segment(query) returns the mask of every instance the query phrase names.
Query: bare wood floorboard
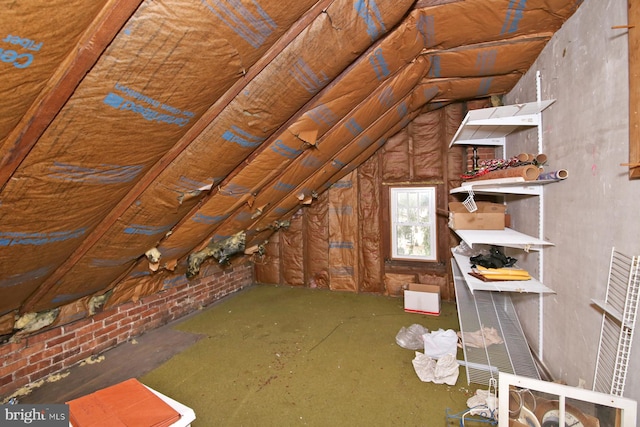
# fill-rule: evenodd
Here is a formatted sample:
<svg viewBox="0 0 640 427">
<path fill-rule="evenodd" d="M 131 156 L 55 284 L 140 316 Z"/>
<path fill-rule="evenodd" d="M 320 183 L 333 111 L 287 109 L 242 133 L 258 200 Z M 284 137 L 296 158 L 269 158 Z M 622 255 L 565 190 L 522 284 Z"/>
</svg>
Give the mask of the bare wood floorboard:
<svg viewBox="0 0 640 427">
<path fill-rule="evenodd" d="M 174 356 L 198 341 L 203 335 L 184 332 L 172 329 L 173 323 L 145 333 L 129 342 L 124 343 L 103 353 L 104 359 L 100 362 L 98 357 L 93 363 L 86 363 L 77 365 L 71 368 L 68 375 L 56 381 L 44 383 L 41 387 L 35 388 L 27 395 L 18 398 L 19 403 L 46 404 L 55 403 L 63 403 L 132 378 L 137 378 L 156 368 Z"/>
</svg>

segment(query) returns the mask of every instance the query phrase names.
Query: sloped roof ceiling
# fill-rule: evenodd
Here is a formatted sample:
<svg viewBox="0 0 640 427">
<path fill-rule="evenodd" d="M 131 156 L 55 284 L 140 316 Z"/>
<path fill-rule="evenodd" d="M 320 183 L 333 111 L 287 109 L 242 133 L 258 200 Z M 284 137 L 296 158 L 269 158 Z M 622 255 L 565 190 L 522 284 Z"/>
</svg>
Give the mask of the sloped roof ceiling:
<svg viewBox="0 0 640 427">
<path fill-rule="evenodd" d="M 145 251 L 155 247 L 160 251 L 159 274 L 184 276 L 188 255 L 214 242 L 246 230 L 246 247 L 264 242 L 282 220 L 358 165 L 420 113 L 451 102 L 507 93 L 533 62 L 550 37 L 577 8 L 578 0 L 420 0 L 201 0 L 53 0 L 46 3 L 15 0 L 3 2 L 0 41 L 0 111 L 0 315 L 45 311 L 112 288 L 119 282 L 150 273 Z"/>
</svg>

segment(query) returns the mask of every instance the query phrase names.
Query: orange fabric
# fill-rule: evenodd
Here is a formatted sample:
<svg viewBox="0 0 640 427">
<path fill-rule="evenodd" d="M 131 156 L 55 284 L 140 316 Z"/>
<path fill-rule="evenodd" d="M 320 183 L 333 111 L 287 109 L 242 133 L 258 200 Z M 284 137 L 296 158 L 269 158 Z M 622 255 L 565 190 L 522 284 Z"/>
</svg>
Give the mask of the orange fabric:
<svg viewBox="0 0 640 427">
<path fill-rule="evenodd" d="M 151 391 L 135 379 L 130 379 L 123 382 L 69 402 L 71 423 L 76 427 L 167 427 L 180 419 L 180 414 Z"/>
</svg>

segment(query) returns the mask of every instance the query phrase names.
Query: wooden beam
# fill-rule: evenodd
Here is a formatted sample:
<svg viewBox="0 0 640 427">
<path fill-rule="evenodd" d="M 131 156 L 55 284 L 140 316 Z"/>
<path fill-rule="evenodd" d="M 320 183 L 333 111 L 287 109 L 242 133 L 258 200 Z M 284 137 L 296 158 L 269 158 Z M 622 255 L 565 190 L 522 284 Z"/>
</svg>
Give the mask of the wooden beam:
<svg viewBox="0 0 640 427">
<path fill-rule="evenodd" d="M 63 61 L 19 123 L 7 137 L 0 154 L 0 192 L 6 184 L 61 109 L 69 99 L 86 74 L 95 64 L 103 52 L 143 0 L 109 0 L 84 33 L 73 50 Z"/>
<path fill-rule="evenodd" d="M 134 186 L 83 241 L 80 245 L 38 288 L 27 300 L 23 305 L 20 312 L 27 312 L 83 257 L 154 181 L 207 127 L 248 84 L 278 55 L 319 15 L 331 4 L 333 0 L 321 0 L 296 22 L 290 28 L 247 72 L 243 78 L 239 80 L 206 111 L 202 116 L 185 134 Z"/>
<path fill-rule="evenodd" d="M 628 1 L 628 45 L 629 67 L 629 174 L 629 179 L 640 179 L 640 168 L 632 166 L 640 162 L 640 85 L 637 83 L 640 78 L 640 33 L 636 28 L 640 23 L 640 5 L 634 1 Z"/>
</svg>

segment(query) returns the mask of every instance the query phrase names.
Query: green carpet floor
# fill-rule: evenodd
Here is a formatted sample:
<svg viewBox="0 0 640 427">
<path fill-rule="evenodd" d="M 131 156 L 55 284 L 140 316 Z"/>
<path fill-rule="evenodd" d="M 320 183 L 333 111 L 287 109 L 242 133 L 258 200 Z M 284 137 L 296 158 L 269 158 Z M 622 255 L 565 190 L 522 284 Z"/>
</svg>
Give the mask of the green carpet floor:
<svg viewBox="0 0 640 427">
<path fill-rule="evenodd" d="M 250 288 L 224 300 L 179 323 L 175 329 L 205 335 L 203 339 L 141 378 L 142 382 L 193 408 L 197 417 L 192 427 L 229 426 L 442 426 L 458 424 L 446 419 L 445 409 L 457 412 L 466 409 L 466 401 L 475 391 L 475 385 L 468 386 L 463 367 L 455 386 L 421 382 L 413 368 L 414 351 L 396 345 L 395 336 L 402 326 L 418 323 L 433 331 L 440 328 L 459 330 L 455 304 L 443 303 L 441 316 L 428 316 L 403 312 L 403 299 L 379 296 L 262 285 Z"/>
</svg>

